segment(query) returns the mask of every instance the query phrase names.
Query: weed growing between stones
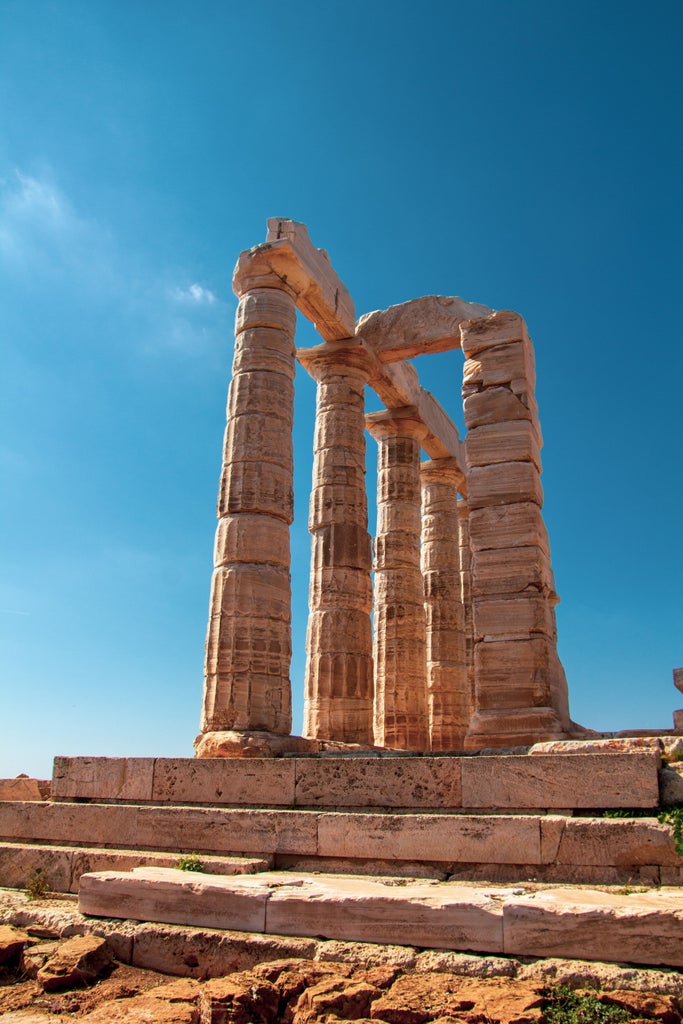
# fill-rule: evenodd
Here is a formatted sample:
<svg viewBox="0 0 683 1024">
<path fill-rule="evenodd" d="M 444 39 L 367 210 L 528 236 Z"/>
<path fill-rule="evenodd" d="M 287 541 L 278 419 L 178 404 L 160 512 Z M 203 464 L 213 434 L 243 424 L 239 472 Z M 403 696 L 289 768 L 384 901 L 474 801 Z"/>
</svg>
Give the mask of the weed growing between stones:
<svg viewBox="0 0 683 1024">
<path fill-rule="evenodd" d="M 36 900 L 45 898 L 50 891 L 47 877 L 45 873 L 41 868 L 37 868 L 31 874 L 25 891 L 29 900 Z"/>
<path fill-rule="evenodd" d="M 633 1015 L 623 1008 L 602 1003 L 597 996 L 586 992 L 576 992 L 567 986 L 561 985 L 544 990 L 543 1016 L 547 1024 L 620 1024 L 633 1019 Z"/>
<path fill-rule="evenodd" d="M 672 829 L 675 848 L 679 856 L 683 856 L 683 805 L 677 805 L 661 811 L 658 816 L 659 823 L 670 825 Z"/>
<path fill-rule="evenodd" d="M 657 819 L 660 823 L 669 825 L 672 829 L 675 849 L 679 856 L 683 857 L 683 805 L 679 804 L 662 809 L 657 812 Z M 620 808 L 603 810 L 602 818 L 621 819 L 647 817 L 654 817 L 654 812 L 648 809 L 639 808 L 631 809 Z"/>
<path fill-rule="evenodd" d="M 176 865 L 179 870 L 194 872 L 204 872 L 204 866 L 203 862 L 196 853 L 187 853 L 189 854 L 184 854 L 179 857 Z"/>
</svg>

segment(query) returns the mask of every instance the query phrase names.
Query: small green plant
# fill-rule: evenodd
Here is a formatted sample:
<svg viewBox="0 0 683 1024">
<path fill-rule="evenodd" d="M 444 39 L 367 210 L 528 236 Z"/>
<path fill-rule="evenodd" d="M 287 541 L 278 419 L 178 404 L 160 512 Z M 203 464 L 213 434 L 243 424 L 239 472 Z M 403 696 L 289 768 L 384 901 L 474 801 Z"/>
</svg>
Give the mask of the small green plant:
<svg viewBox="0 0 683 1024">
<path fill-rule="evenodd" d="M 618 819 L 633 818 L 654 817 L 657 812 L 653 809 L 645 808 L 613 808 L 602 811 L 602 818 L 613 818 Z"/>
<path fill-rule="evenodd" d="M 660 823 L 667 824 L 671 826 L 673 833 L 674 846 L 679 856 L 683 856 L 683 805 L 677 805 L 660 811 L 658 818 Z"/>
<path fill-rule="evenodd" d="M 29 900 L 36 900 L 45 898 L 51 890 L 45 872 L 40 868 L 35 868 L 31 874 L 28 881 L 25 892 Z"/>
<path fill-rule="evenodd" d="M 585 991 L 576 992 L 564 984 L 547 988 L 543 994 L 543 1015 L 547 1024 L 621 1024 L 632 1019 L 633 1015 L 623 1008 L 603 1003 L 594 995 Z"/>
<path fill-rule="evenodd" d="M 204 866 L 203 862 L 196 853 L 187 853 L 189 854 L 184 854 L 179 857 L 176 865 L 178 869 L 183 871 L 198 872 L 204 871 Z"/>
</svg>

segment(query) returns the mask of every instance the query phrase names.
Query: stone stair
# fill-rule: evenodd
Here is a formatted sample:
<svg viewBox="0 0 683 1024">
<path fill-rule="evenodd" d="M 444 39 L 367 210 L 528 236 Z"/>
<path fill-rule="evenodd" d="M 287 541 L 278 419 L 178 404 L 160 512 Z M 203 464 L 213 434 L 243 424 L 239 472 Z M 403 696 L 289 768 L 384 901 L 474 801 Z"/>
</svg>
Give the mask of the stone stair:
<svg viewBox="0 0 683 1024">
<path fill-rule="evenodd" d="M 144 865 L 173 867 L 181 853 L 197 852 L 208 872 L 229 874 L 266 868 L 443 879 L 599 884 L 680 884 L 683 863 L 674 846 L 670 828 L 657 822 L 659 755 L 655 750 L 624 753 L 468 756 L 302 756 L 266 759 L 56 758 L 50 801 L 0 801 L 0 885 L 23 886 L 38 867 L 54 889 L 76 892 L 80 875 L 92 870 L 125 870 Z M 602 818 L 605 809 L 638 808 L 652 817 Z"/>
<path fill-rule="evenodd" d="M 139 868 L 129 873 L 107 872 L 82 876 L 78 910 L 84 914 L 216 929 L 229 929 L 259 935 L 314 937 L 318 939 L 402 945 L 513 956 L 553 956 L 683 967 L 683 891 L 675 890 L 605 892 L 581 888 L 547 888 L 374 878 L 290 872 L 268 872 L 231 878 L 159 868 Z"/>
</svg>

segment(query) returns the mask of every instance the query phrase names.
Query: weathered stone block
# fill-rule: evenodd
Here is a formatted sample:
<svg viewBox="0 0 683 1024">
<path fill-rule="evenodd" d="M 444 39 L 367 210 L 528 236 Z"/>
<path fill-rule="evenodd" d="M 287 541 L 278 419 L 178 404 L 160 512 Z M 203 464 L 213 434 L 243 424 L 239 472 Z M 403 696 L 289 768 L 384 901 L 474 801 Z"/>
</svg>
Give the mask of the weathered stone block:
<svg viewBox="0 0 683 1024">
<path fill-rule="evenodd" d="M 469 808 L 562 809 L 636 807 L 656 807 L 658 799 L 657 760 L 655 755 L 644 753 L 628 755 L 608 754 L 546 755 L 543 759 L 518 756 L 480 756 L 462 759 L 463 807 Z M 577 863 L 595 863 L 576 849 Z"/>
<path fill-rule="evenodd" d="M 470 541 L 473 552 L 489 549 L 506 549 L 512 547 L 522 547 L 533 546 L 540 547 L 546 554 L 550 553 L 547 533 L 538 504 L 529 502 L 524 503 L 477 509 L 470 512 Z"/>
<path fill-rule="evenodd" d="M 498 709 L 515 709 L 542 707 L 550 704 L 550 675 L 552 643 L 547 637 L 521 641 L 508 640 L 475 644 L 474 662 L 477 685 L 477 702 L 479 710 Z"/>
<path fill-rule="evenodd" d="M 369 614 L 372 609 L 372 586 L 369 570 L 329 567 L 312 572 L 309 585 L 309 606 L 318 610 L 353 609 Z"/>
<path fill-rule="evenodd" d="M 231 462 L 223 466 L 219 488 L 218 517 L 239 512 L 263 513 L 280 518 L 290 524 L 293 519 L 293 498 L 292 471 L 287 457 L 285 466 L 259 460 Z"/>
<path fill-rule="evenodd" d="M 681 867 L 683 861 L 676 852 L 671 829 L 666 825 L 660 824 L 654 817 L 650 819 L 602 819 L 576 818 L 567 820 L 557 852 L 556 861 L 558 865 L 578 864 L 607 865 L 616 865 L 620 867 L 634 867 L 646 864 L 656 864 Z M 634 806 L 653 806 L 651 795 L 648 803 L 634 804 Z M 626 755 L 634 758 L 648 755 Z M 608 755 L 614 759 L 620 755 Z M 644 794 L 641 799 L 648 799 Z"/>
<path fill-rule="evenodd" d="M 449 890 L 436 888 L 428 883 L 412 882 L 406 887 L 392 887 L 375 880 L 336 878 L 329 883 L 323 876 L 302 886 L 280 886 L 273 892 L 267 906 L 267 925 L 269 930 L 281 934 L 308 934 L 344 940 L 378 943 L 394 942 L 399 934 L 403 943 L 431 948 L 461 948 L 496 951 L 500 949 L 502 936 L 502 914 L 500 903 L 489 894 L 473 887 L 455 887 Z"/>
<path fill-rule="evenodd" d="M 346 484 L 327 484 L 312 487 L 309 517 L 309 530 L 317 530 L 323 526 L 344 522 L 348 524 L 354 524 L 367 529 L 367 499 L 364 489 L 356 482 Z"/>
<path fill-rule="evenodd" d="M 533 502 L 540 506 L 543 501 L 543 491 L 538 470 L 532 462 L 511 462 L 472 468 L 468 475 L 468 502 L 472 510 L 488 506 L 505 505 L 527 502 Z"/>
<path fill-rule="evenodd" d="M 55 892 L 71 892 L 71 871 L 73 848 L 63 846 L 32 843 L 27 845 L 15 841 L 7 843 L 0 843 L 0 888 L 23 889 L 28 886 L 39 870 L 49 889 Z"/>
<path fill-rule="evenodd" d="M 292 472 L 293 456 L 292 446 L 288 441 L 292 427 L 291 417 L 267 412 L 250 412 L 249 414 L 232 417 L 227 424 L 224 441 L 224 455 L 223 460 L 225 465 L 256 459 L 259 462 L 270 463 Z"/>
<path fill-rule="evenodd" d="M 294 792 L 295 762 L 291 759 L 236 759 L 224 758 L 203 760 L 199 759 L 157 758 L 155 764 L 152 796 L 153 802 L 179 804 L 190 803 L 220 805 L 244 805 L 258 800 L 260 806 L 294 806 Z"/>
<path fill-rule="evenodd" d="M 315 958 L 318 944 L 314 939 L 273 936 L 232 931 L 222 929 L 220 935 L 213 931 L 204 931 L 194 928 L 154 923 L 136 926 L 133 965 L 167 974 L 201 978 L 226 976 L 237 970 L 245 970 L 261 962 L 296 957 Z"/>
<path fill-rule="evenodd" d="M 430 808 L 447 809 L 460 807 L 460 761 L 450 758 L 381 758 L 300 759 L 296 761 L 296 803 L 298 807 L 363 807 Z"/>
<path fill-rule="evenodd" d="M 469 394 L 465 398 L 463 403 L 465 423 L 468 430 L 486 425 L 517 420 L 527 420 L 533 423 L 535 419 L 533 410 L 507 387 L 492 387 L 484 390 Z"/>
<path fill-rule="evenodd" d="M 351 609 L 339 609 L 337 610 L 318 610 L 309 614 L 306 643 L 308 651 L 343 652 L 347 650 L 354 651 L 371 651 L 371 627 L 368 615 L 364 612 Z"/>
<path fill-rule="evenodd" d="M 296 308 L 291 296 L 281 289 L 269 288 L 255 288 L 242 295 L 239 301 L 235 318 L 235 333 L 239 334 L 248 328 L 273 328 L 283 330 L 293 335 L 296 327 Z"/>
<path fill-rule="evenodd" d="M 290 602 L 291 592 L 289 574 L 283 567 L 265 565 L 240 565 L 215 570 L 213 578 L 214 582 L 211 605 L 211 616 L 250 617 L 261 621 L 276 620 L 280 622 L 288 622 L 290 617 Z"/>
<path fill-rule="evenodd" d="M 288 375 L 270 372 L 240 372 L 233 376 L 228 390 L 227 414 L 229 418 L 256 415 L 272 416 L 290 423 L 292 418 L 293 382 Z M 286 441 L 285 436 L 280 434 L 278 448 Z M 269 455 L 266 450 L 263 455 Z"/>
<path fill-rule="evenodd" d="M 519 341 L 481 350 L 476 356 L 466 359 L 463 374 L 464 385 L 477 385 L 488 387 L 508 384 L 514 380 L 526 380 L 531 390 L 535 384 L 535 370 L 533 350 L 529 342 Z"/>
<path fill-rule="evenodd" d="M 352 523 L 334 523 L 319 528 L 313 537 L 312 554 L 312 567 L 314 571 L 330 567 L 359 569 L 366 570 L 368 577 L 371 566 L 370 538 L 366 527 Z"/>
<path fill-rule="evenodd" d="M 517 313 L 510 311 L 497 311 L 486 317 L 472 320 L 461 326 L 461 339 L 463 352 L 468 360 L 488 348 L 521 341 L 528 341 L 529 337 L 523 318 Z"/>
<path fill-rule="evenodd" d="M 263 564 L 265 558 L 269 564 L 288 570 L 290 562 L 290 537 L 288 524 L 281 519 L 266 515 L 253 515 L 241 513 L 224 517 L 219 520 L 215 539 L 214 558 L 214 566 L 218 568 L 243 563 Z"/>
<path fill-rule="evenodd" d="M 479 597 L 510 593 L 540 593 L 554 596 L 554 580 L 549 557 L 539 546 L 481 550 L 473 553 L 472 568 L 472 592 L 474 597 Z"/>
<path fill-rule="evenodd" d="M 15 778 L 0 779 L 0 801 L 8 800 L 11 801 L 17 800 L 24 801 L 39 801 L 44 799 L 37 779 L 24 776 L 19 776 Z"/>
<path fill-rule="evenodd" d="M 520 419 L 509 422 L 498 422 L 484 426 L 479 426 L 469 431 L 465 439 L 468 468 L 477 467 L 509 462 L 528 461 L 533 463 L 540 472 L 541 468 L 540 446 L 537 433 L 529 420 Z"/>
<path fill-rule="evenodd" d="M 664 892 L 639 893 L 627 896 L 584 889 L 577 890 L 557 889 L 507 897 L 504 908 L 504 952 L 509 955 L 574 957 L 602 961 L 616 960 L 622 962 L 683 965 L 683 955 L 680 939 L 683 916 L 683 898 Z"/>
<path fill-rule="evenodd" d="M 81 913 L 104 917 L 121 916 L 122 910 L 127 918 L 143 921 L 153 920 L 168 923 L 264 932 L 265 928 L 265 909 L 270 889 L 264 884 L 250 884 L 237 878 L 207 875 L 167 868 L 140 868 L 131 873 L 103 872 L 82 875 L 79 893 L 79 909 Z"/>
<path fill-rule="evenodd" d="M 341 856 L 359 858 L 388 858 L 394 860 L 430 860 L 444 862 L 540 863 L 540 833 L 537 819 L 532 817 L 499 815 L 489 818 L 460 815 L 434 816 L 412 815 L 360 815 L 326 814 L 319 819 L 318 856 Z"/>
<path fill-rule="evenodd" d="M 131 802 L 151 800 L 154 769 L 154 758 L 68 757 L 57 756 L 54 760 L 53 768 L 52 797 L 57 800 L 88 799 L 98 801 L 118 800 Z"/>
<path fill-rule="evenodd" d="M 476 597 L 473 602 L 473 633 L 475 641 L 525 640 L 533 636 L 542 635 L 553 639 L 555 631 L 555 623 L 553 609 L 546 597 L 535 594 L 521 594 L 502 597 Z"/>
<path fill-rule="evenodd" d="M 245 331 L 236 337 L 232 369 L 234 374 L 260 372 L 279 374 L 290 380 L 294 379 L 296 364 L 292 334 L 278 330 L 257 328 Z"/>
</svg>

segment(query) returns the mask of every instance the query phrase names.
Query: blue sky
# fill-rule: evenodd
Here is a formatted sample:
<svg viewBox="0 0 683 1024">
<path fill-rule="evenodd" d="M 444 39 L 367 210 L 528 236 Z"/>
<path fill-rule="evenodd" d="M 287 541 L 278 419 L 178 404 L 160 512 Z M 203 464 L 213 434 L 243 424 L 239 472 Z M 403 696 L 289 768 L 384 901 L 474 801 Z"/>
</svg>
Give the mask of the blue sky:
<svg viewBox="0 0 683 1024">
<path fill-rule="evenodd" d="M 559 594 L 558 627 L 574 719 L 596 728 L 667 727 L 683 698 L 672 688 L 672 667 L 683 664 L 681 249 L 683 8 L 675 2 L 492 0 L 240 3 L 229 0 L 0 0 L 0 327 L 3 351 L 0 402 L 0 777 L 25 772 L 47 777 L 54 754 L 190 755 L 198 726 L 216 496 L 232 348 L 232 268 L 240 250 L 264 240 L 266 217 L 283 216 L 307 222 L 314 244 L 326 248 L 361 313 L 425 294 L 451 294 L 524 315 L 536 346 L 547 521 Z M 306 527 L 315 388 L 300 372 L 296 399 L 296 522 L 293 533 L 295 729 L 300 729 L 309 544 Z M 459 352 L 418 362 L 421 379 L 461 423 Z M 302 322 L 297 342 L 315 344 L 310 328 Z"/>
</svg>

